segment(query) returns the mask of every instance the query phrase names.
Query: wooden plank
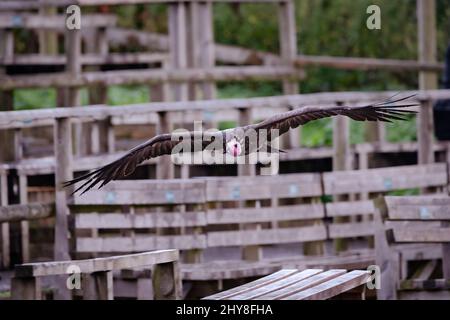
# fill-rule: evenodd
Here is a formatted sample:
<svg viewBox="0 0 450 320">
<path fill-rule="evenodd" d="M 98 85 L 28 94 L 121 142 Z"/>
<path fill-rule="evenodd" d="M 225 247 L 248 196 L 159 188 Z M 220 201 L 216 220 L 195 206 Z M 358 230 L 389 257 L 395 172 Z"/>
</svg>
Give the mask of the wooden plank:
<svg viewBox="0 0 450 320">
<path fill-rule="evenodd" d="M 189 108 L 189 110 L 202 110 L 215 111 L 223 109 L 242 108 L 252 108 L 256 110 L 263 108 L 278 108 L 282 107 L 286 108 L 290 105 L 301 105 L 320 106 L 325 109 L 335 107 L 333 101 L 339 100 L 350 104 L 372 101 L 377 101 L 385 99 L 399 92 L 385 91 L 372 93 L 356 92 L 322 93 L 282 96 L 247 98 L 223 99 L 203 101 L 175 102 L 160 102 L 137 104 L 112 108 L 105 106 L 92 106 L 89 108 L 82 107 L 15 111 L 6 112 L 0 112 L 0 128 L 14 128 L 14 125 L 26 123 L 30 125 L 36 121 L 41 121 L 45 119 L 52 119 L 68 117 L 75 117 L 95 119 L 100 120 L 112 116 L 121 116 L 133 114 L 136 116 L 164 111 L 183 111 Z M 429 91 L 402 91 L 403 95 L 418 94 L 410 101 L 419 101 L 416 99 L 431 99 L 433 100 L 450 98 L 450 90 L 431 90 Z"/>
<path fill-rule="evenodd" d="M 328 237 L 332 239 L 346 238 L 357 237 L 369 236 L 374 234 L 373 227 L 373 223 L 369 221 L 370 222 L 340 223 L 333 223 L 328 225 Z"/>
<path fill-rule="evenodd" d="M 450 242 L 450 228 L 435 228 L 431 229 L 429 228 L 419 229 L 415 229 L 398 227 L 393 229 L 393 233 L 395 241 L 400 243 L 403 242 L 407 243 L 411 242 L 422 243 L 439 243 Z"/>
<path fill-rule="evenodd" d="M 259 279 L 231 289 L 224 291 L 218 293 L 204 298 L 202 299 L 211 300 L 222 300 L 226 299 L 231 298 L 235 295 L 247 292 L 253 289 L 259 288 L 265 285 L 272 283 L 290 276 L 299 272 L 295 269 L 283 269 L 265 277 Z"/>
<path fill-rule="evenodd" d="M 450 197 L 444 197 L 427 196 L 421 197 L 417 196 L 401 197 L 391 197 L 385 197 L 385 199 L 388 209 L 389 220 L 450 220 Z"/>
<path fill-rule="evenodd" d="M 307 269 L 294 274 L 287 277 L 263 286 L 256 288 L 254 288 L 246 292 L 234 295 L 227 299 L 240 300 L 254 300 L 256 299 L 261 300 L 261 296 L 269 294 L 275 291 L 280 289 L 280 290 L 293 285 L 303 280 L 308 279 L 322 272 L 322 269 Z"/>
<path fill-rule="evenodd" d="M 61 15 L 53 16 L 24 13 L 17 13 L 13 14 L 7 13 L 0 13 L 0 28 L 7 28 L 40 29 L 38 30 L 47 29 L 65 29 L 66 25 L 66 15 Z M 117 21 L 117 17 L 113 15 L 101 14 L 83 14 L 82 25 L 83 23 L 83 28 L 93 28 L 115 26 Z"/>
<path fill-rule="evenodd" d="M 236 177 L 218 178 L 206 178 L 207 198 L 208 201 L 235 201 L 246 200 L 269 199 L 275 196 L 279 198 L 294 198 L 320 196 L 322 191 L 320 175 L 307 173 L 305 174 L 285 174 L 277 176 L 261 176 L 249 177 L 242 179 Z"/>
<path fill-rule="evenodd" d="M 114 270 L 128 269 L 148 266 L 156 264 L 172 262 L 178 260 L 179 256 L 178 250 L 172 250 L 163 250 L 118 256 L 81 260 L 56 261 L 24 264 L 15 266 L 15 273 L 16 277 L 35 277 L 55 275 L 63 275 L 68 273 L 66 269 L 70 266 L 75 265 L 79 267 L 81 273 L 90 273 Z"/>
<path fill-rule="evenodd" d="M 167 55 L 162 53 L 108 53 L 104 54 L 94 53 L 85 53 L 80 56 L 80 63 L 85 66 L 109 64 L 131 64 L 154 63 L 160 63 L 167 59 Z M 63 55 L 33 54 L 16 54 L 11 57 L 1 57 L 0 64 L 5 65 L 65 65 L 67 62 L 67 57 Z"/>
<path fill-rule="evenodd" d="M 328 281 L 320 284 L 312 288 L 308 289 L 287 297 L 282 300 L 325 300 L 335 296 L 339 294 L 350 290 L 366 283 L 369 277 L 369 271 L 355 270 L 350 272 Z"/>
<path fill-rule="evenodd" d="M 75 218 L 75 227 L 78 229 L 87 229 L 91 228 L 100 229 L 132 229 L 155 228 L 170 228 L 181 227 L 206 226 L 206 216 L 205 212 L 195 212 L 163 212 L 141 213 L 137 213 L 133 215 L 114 213 L 101 213 L 103 214 L 93 213 L 77 214 Z"/>
<path fill-rule="evenodd" d="M 152 273 L 153 290 L 155 299 L 160 300 L 177 300 L 181 299 L 182 295 L 182 285 L 180 272 L 178 262 L 172 262 L 168 263 L 160 264 L 155 265 L 155 267 Z"/>
<path fill-rule="evenodd" d="M 373 201 L 369 200 L 364 200 L 360 201 L 346 201 L 327 203 L 325 205 L 326 215 L 327 217 L 344 216 L 365 215 L 369 215 L 373 214 L 375 209 L 373 203 Z"/>
<path fill-rule="evenodd" d="M 338 276 L 346 273 L 346 270 L 332 269 L 334 270 L 328 270 L 314 275 L 299 282 L 295 282 L 288 286 L 283 288 L 276 288 L 272 291 L 268 293 L 258 297 L 259 300 L 279 300 L 291 295 L 302 291 L 332 279 Z"/>
<path fill-rule="evenodd" d="M 300 220 L 304 220 L 324 217 L 324 209 L 322 204 L 304 204 L 300 205 L 281 206 L 273 207 L 247 208 L 225 209 L 208 209 L 207 214 L 207 218 L 208 224 L 221 224 L 240 223 L 263 222 L 279 221 Z"/>
<path fill-rule="evenodd" d="M 79 87 L 97 84 L 109 85 L 132 84 L 156 84 L 172 82 L 179 86 L 188 81 L 198 82 L 207 81 L 271 81 L 285 79 L 300 80 L 304 78 L 304 72 L 287 66 L 244 66 L 240 67 L 228 66 L 218 66 L 210 69 L 196 68 L 187 68 L 155 69 L 133 70 L 132 72 L 128 70 L 93 72 L 85 72 L 75 75 L 69 75 L 65 73 L 55 73 L 42 75 L 38 78 L 20 75 L 8 76 L 4 76 L 0 85 L 0 90 L 9 90 L 25 88 L 38 88 L 55 87 L 59 88 L 70 87 Z M 175 101 L 187 101 L 179 99 Z M 81 66 L 81 58 L 79 61 Z"/>
<path fill-rule="evenodd" d="M 192 181 L 193 180 L 176 179 L 174 180 L 142 180 L 138 181 L 132 180 L 123 180 L 116 182 L 112 182 L 100 190 L 92 190 L 81 197 L 74 197 L 74 204 L 79 205 L 91 205 L 95 204 L 100 205 L 147 204 L 188 204 L 203 203 L 205 199 L 204 181 L 200 180 Z"/>
<path fill-rule="evenodd" d="M 134 238 L 128 237 L 116 237 L 118 236 L 91 238 L 76 238 L 76 251 L 79 253 L 87 252 L 88 253 L 99 252 L 110 253 L 114 252 L 118 253 L 123 252 L 138 252 L 152 250 L 158 250 L 176 248 L 181 250 L 192 249 L 201 249 L 206 247 L 206 235 L 200 234 L 194 234 L 190 235 L 157 236 L 146 235 L 148 236 L 140 236 L 136 235 Z"/>
<path fill-rule="evenodd" d="M 330 195 L 367 192 L 384 192 L 394 190 L 425 187 L 440 186 L 446 185 L 446 163 L 437 163 L 437 164 L 405 166 L 401 166 L 386 168 L 382 168 L 352 171 L 334 172 L 328 172 L 323 174 L 324 186 L 324 192 Z"/>
<path fill-rule="evenodd" d="M 422 61 L 410 60 L 386 59 L 382 59 L 358 57 L 344 57 L 324 56 L 302 55 L 298 55 L 294 62 L 298 67 L 313 66 L 320 66 L 337 69 L 350 70 L 378 70 L 401 71 L 407 71 L 405 70 L 416 71 L 420 70 L 437 73 L 444 68 L 442 63 Z"/>
<path fill-rule="evenodd" d="M 219 247 L 223 246 L 269 244 L 302 242 L 322 240 L 326 240 L 326 233 L 325 226 L 321 225 L 316 225 L 316 226 L 297 228 L 286 228 L 271 230 L 270 229 L 256 230 L 227 231 L 209 232 L 207 238 L 208 247 Z"/>
</svg>

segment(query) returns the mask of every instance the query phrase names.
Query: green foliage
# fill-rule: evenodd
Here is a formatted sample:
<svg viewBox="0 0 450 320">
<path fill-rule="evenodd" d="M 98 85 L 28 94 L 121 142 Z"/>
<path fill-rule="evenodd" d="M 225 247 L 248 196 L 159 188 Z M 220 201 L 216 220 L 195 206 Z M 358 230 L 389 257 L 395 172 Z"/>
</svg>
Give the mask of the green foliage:
<svg viewBox="0 0 450 320">
<path fill-rule="evenodd" d="M 300 53 L 310 55 L 318 55 L 404 59 L 417 59 L 417 22 L 415 1 L 368 0 L 295 0 L 295 13 L 298 36 L 298 48 Z M 279 39 L 277 5 L 272 3 L 214 3 L 214 40 L 219 43 L 241 46 L 247 48 L 277 53 L 279 49 Z M 333 91 L 361 91 L 417 89 L 417 72 L 360 71 L 345 71 L 328 68 L 306 67 L 307 77 L 300 85 L 302 93 Z M 168 33 L 167 4 L 140 4 L 132 6 L 113 6 L 108 9 L 118 15 L 119 26 L 129 28 L 135 28 L 160 33 Z M 282 93 L 281 84 L 273 82 L 254 82 L 218 84 L 218 98 L 235 98 L 277 95 Z M 15 90 L 15 109 L 47 108 L 56 106 L 56 92 L 52 89 L 27 90 Z M 302 128 L 302 140 L 305 147 L 332 145 L 332 123 L 329 118 L 309 123 Z M 108 103 L 113 105 L 148 102 L 148 86 L 114 86 L 108 89 Z M 447 0 L 437 0 L 437 32 L 438 58 L 442 61 L 450 36 L 450 7 Z M 387 125 L 387 140 L 394 142 L 415 140 L 416 136 L 415 117 L 409 122 L 397 122 Z M 366 28 L 366 8 L 373 3 L 381 7 L 382 30 L 370 30 Z M 17 32 L 16 51 L 21 52 L 36 47 L 35 39 L 27 42 L 29 35 L 23 32 Z M 351 144 L 364 142 L 364 123 L 351 122 Z M 235 122 L 220 122 L 220 129 L 235 126 Z M 82 104 L 88 104 L 87 91 L 82 89 Z M 143 49 L 130 43 L 133 51 Z"/>
<path fill-rule="evenodd" d="M 112 86 L 108 88 L 108 104 L 113 105 L 121 105 L 128 104 L 141 103 L 148 102 L 149 98 L 149 92 L 148 87 L 144 86 L 133 86 Z"/>
</svg>

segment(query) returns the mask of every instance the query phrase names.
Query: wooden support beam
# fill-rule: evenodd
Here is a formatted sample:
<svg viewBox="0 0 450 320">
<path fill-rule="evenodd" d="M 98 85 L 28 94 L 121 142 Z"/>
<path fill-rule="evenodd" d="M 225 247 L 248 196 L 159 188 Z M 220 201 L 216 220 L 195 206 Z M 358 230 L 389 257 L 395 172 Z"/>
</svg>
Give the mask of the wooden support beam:
<svg viewBox="0 0 450 320">
<path fill-rule="evenodd" d="M 170 63 L 170 68 L 183 69 L 187 68 L 187 36 L 186 13 L 186 3 L 182 2 L 172 3 L 169 6 L 169 29 Z M 188 100 L 188 88 L 187 83 L 182 83 L 172 85 L 172 99 L 176 101 L 184 101 Z"/>
<path fill-rule="evenodd" d="M 55 150 L 56 165 L 55 176 L 56 202 L 55 206 L 56 212 L 55 235 L 55 260 L 65 260 L 70 259 L 68 247 L 68 225 L 67 216 L 69 212 L 67 205 L 67 195 L 71 188 L 63 188 L 62 183 L 73 178 L 72 165 L 72 136 L 71 123 L 69 118 L 61 118 L 56 121 L 54 132 Z"/>
<path fill-rule="evenodd" d="M 20 222 L 21 236 L 21 243 L 22 263 L 28 263 L 30 260 L 30 243 L 29 226 L 29 222 L 25 220 Z M 28 202 L 28 183 L 26 175 L 20 174 L 19 177 L 19 184 L 20 204 L 25 206 Z"/>
<path fill-rule="evenodd" d="M 436 16 L 436 4 L 435 0 L 417 0 L 418 34 L 418 39 L 419 63 L 434 63 L 437 61 Z M 431 147 L 434 140 L 433 107 L 431 101 L 424 101 L 420 110 L 418 125 L 418 130 L 419 152 L 418 156 L 419 164 L 429 163 L 434 162 L 434 153 Z M 435 72 L 421 71 L 419 74 L 419 87 L 421 90 L 436 89 L 438 86 L 438 76 Z"/>
<path fill-rule="evenodd" d="M 291 66 L 297 55 L 297 40 L 295 16 L 295 9 L 293 1 L 287 0 L 278 4 L 278 15 L 280 50 L 280 54 L 284 65 Z M 301 127 L 297 129 L 291 130 L 288 135 L 282 138 L 282 148 L 290 149 L 300 146 L 300 139 Z M 299 94 L 299 83 L 291 80 L 283 80 L 283 95 Z"/>
<path fill-rule="evenodd" d="M 69 238 L 68 216 L 69 212 L 68 203 L 68 194 L 74 189 L 68 188 L 63 188 L 62 183 L 73 178 L 72 165 L 72 132 L 71 123 L 69 118 L 61 118 L 56 121 L 54 129 L 55 153 L 56 164 L 55 173 L 55 212 L 56 216 L 55 227 L 55 233 L 54 260 L 70 260 L 69 249 Z M 71 296 L 61 281 L 57 281 L 57 290 L 55 294 L 59 299 L 67 299 Z"/>
<path fill-rule="evenodd" d="M 349 118 L 342 116 L 338 116 L 333 119 L 333 147 L 334 151 L 333 160 L 333 171 L 343 171 L 351 169 L 351 160 L 350 141 L 349 136 L 350 132 L 349 123 Z M 335 239 L 334 243 L 336 251 L 345 251 L 347 247 L 347 242 L 343 239 Z M 334 223 L 339 223 L 346 222 L 348 219 L 341 217 L 336 217 L 333 219 Z M 335 196 L 335 201 L 339 201 L 339 196 Z M 337 105 L 342 105 L 342 103 L 337 103 Z"/>
<path fill-rule="evenodd" d="M 1 223 L 1 230 L 2 256 L 2 263 L 1 267 L 5 268 L 9 268 L 10 264 L 10 240 L 9 223 Z M 8 203 L 8 195 L 7 176 L 7 172 L 0 172 L 0 210 L 6 207 Z M 0 217 L 2 217 L 5 215 L 1 212 Z"/>
<path fill-rule="evenodd" d="M 47 30 L 43 29 L 38 31 L 39 39 L 39 50 L 40 54 L 54 55 L 58 55 L 58 35 L 55 31 Z M 50 6 L 44 6 L 39 9 L 39 14 L 44 18 L 51 18 L 57 14 L 57 8 Z"/>
<path fill-rule="evenodd" d="M 152 273 L 152 279 L 154 295 L 155 299 L 160 300 L 177 300 L 181 299 L 182 295 L 182 289 L 181 276 L 178 262 L 169 262 L 155 265 Z"/>
<path fill-rule="evenodd" d="M 174 165 L 171 160 L 171 155 L 165 155 L 167 156 L 162 156 L 158 158 L 158 163 L 156 169 L 156 179 L 173 179 L 175 176 L 174 169 Z M 168 114 L 165 112 L 159 112 L 158 115 L 158 127 L 157 132 L 158 134 L 165 133 L 171 133 L 171 125 Z"/>
</svg>

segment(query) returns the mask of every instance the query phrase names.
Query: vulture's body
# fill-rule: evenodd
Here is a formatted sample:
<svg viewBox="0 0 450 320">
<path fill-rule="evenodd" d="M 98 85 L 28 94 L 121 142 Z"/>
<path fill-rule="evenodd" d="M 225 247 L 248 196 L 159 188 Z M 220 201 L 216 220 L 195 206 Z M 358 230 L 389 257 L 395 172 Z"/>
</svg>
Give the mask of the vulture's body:
<svg viewBox="0 0 450 320">
<path fill-rule="evenodd" d="M 81 190 L 83 194 L 100 183 L 99 188 L 111 181 L 125 177 L 131 174 L 139 164 L 148 159 L 171 154 L 180 143 L 191 143 L 194 148 L 195 141 L 200 142 L 202 151 L 217 139 L 222 139 L 220 143 L 221 151 L 235 157 L 258 151 L 264 147 L 267 152 L 279 152 L 271 148 L 270 144 L 274 138 L 273 132 L 277 132 L 279 136 L 294 128 L 314 120 L 340 115 L 349 117 L 357 121 L 377 121 L 390 122 L 394 120 L 407 120 L 404 116 L 417 112 L 404 109 L 418 104 L 403 102 L 412 96 L 401 98 L 391 98 L 381 102 L 364 106 L 337 106 L 332 108 L 318 107 L 303 107 L 271 117 L 262 122 L 215 132 L 190 132 L 181 139 L 175 138 L 173 134 L 167 133 L 158 135 L 132 149 L 119 159 L 93 171 L 65 183 L 65 187 L 84 181 L 74 192 Z M 257 136 L 256 142 L 248 143 L 248 132 L 254 132 Z M 259 134 L 263 131 L 267 134 L 261 138 Z"/>
</svg>

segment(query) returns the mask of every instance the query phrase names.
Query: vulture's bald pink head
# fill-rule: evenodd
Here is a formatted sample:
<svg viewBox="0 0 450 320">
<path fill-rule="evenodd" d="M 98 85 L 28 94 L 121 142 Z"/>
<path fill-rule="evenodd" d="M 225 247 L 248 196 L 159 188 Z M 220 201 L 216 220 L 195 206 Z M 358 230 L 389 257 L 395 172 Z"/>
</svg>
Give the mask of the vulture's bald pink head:
<svg viewBox="0 0 450 320">
<path fill-rule="evenodd" d="M 241 153 L 242 152 L 242 148 L 241 144 L 236 138 L 232 138 L 231 140 L 227 142 L 226 147 L 227 145 L 227 151 L 230 155 L 234 157 L 238 157 Z"/>
</svg>

